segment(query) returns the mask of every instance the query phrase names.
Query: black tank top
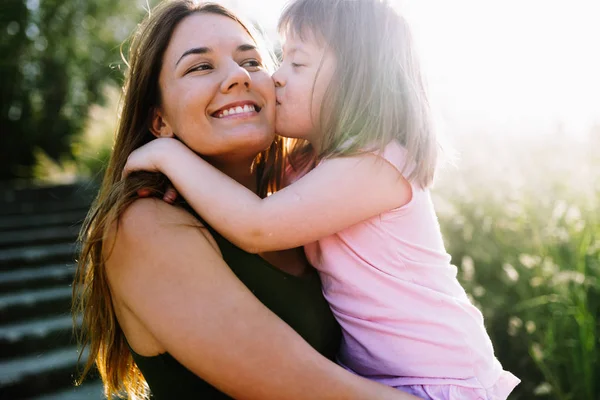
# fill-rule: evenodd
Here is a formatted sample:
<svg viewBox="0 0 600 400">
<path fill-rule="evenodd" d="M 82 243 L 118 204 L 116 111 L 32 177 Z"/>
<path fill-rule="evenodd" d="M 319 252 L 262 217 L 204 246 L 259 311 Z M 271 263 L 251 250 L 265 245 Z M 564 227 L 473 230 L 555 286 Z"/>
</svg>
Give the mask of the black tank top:
<svg viewBox="0 0 600 400">
<path fill-rule="evenodd" d="M 341 335 L 339 326 L 335 320 L 325 299 L 322 294 L 320 281 L 316 271 L 311 269 L 310 273 L 302 277 L 293 276 L 273 266 L 257 255 L 248 253 L 236 247 L 212 229 L 208 228 L 222 252 L 224 260 L 235 274 L 252 292 L 261 302 L 291 327 L 315 349 L 326 357 L 333 360 L 339 347 Z M 188 370 L 168 353 L 150 357 L 141 356 L 131 350 L 134 360 L 144 376 L 150 388 L 153 400 L 180 399 L 226 399 L 230 398 Z"/>
</svg>

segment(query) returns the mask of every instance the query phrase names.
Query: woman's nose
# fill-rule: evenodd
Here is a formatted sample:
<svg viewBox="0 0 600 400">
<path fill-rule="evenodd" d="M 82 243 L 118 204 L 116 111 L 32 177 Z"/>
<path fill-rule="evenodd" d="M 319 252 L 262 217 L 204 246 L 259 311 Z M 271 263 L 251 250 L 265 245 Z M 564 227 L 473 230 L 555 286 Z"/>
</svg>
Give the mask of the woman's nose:
<svg viewBox="0 0 600 400">
<path fill-rule="evenodd" d="M 241 87 L 245 89 L 249 88 L 251 83 L 251 78 L 249 73 L 247 70 L 236 63 L 234 63 L 228 68 L 227 75 L 223 82 L 221 86 L 221 91 L 225 93 L 237 87 Z"/>
</svg>

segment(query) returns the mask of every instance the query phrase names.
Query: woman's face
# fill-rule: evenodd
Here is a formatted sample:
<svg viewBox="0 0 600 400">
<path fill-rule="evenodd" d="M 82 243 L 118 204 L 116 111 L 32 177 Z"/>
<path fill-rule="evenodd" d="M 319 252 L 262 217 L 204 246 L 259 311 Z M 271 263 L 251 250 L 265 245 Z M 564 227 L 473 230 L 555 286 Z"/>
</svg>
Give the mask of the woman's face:
<svg viewBox="0 0 600 400">
<path fill-rule="evenodd" d="M 161 93 L 161 105 L 155 110 L 152 126 L 154 133 L 159 136 L 176 136 L 195 152 L 215 161 L 223 161 L 253 157 L 271 144 L 274 138 L 274 114 L 275 104 L 274 85 L 269 74 L 264 68 L 261 56 L 249 34 L 235 21 L 223 16 L 212 14 L 194 14 L 181 21 L 174 31 L 172 37 L 163 57 L 159 81 Z"/>
</svg>

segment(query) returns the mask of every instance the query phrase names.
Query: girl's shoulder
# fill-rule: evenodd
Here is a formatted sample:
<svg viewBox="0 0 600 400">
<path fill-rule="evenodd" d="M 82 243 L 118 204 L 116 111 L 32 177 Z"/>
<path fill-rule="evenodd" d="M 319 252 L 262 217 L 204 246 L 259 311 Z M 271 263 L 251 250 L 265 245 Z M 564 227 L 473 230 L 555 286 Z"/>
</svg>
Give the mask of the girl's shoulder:
<svg viewBox="0 0 600 400">
<path fill-rule="evenodd" d="M 407 160 L 408 160 L 406 148 L 397 141 L 392 139 L 383 149 L 379 149 L 372 152 L 375 154 L 384 159 L 395 167 L 404 177 L 409 176 L 411 172 L 414 167 L 413 165 L 407 165 Z"/>
</svg>

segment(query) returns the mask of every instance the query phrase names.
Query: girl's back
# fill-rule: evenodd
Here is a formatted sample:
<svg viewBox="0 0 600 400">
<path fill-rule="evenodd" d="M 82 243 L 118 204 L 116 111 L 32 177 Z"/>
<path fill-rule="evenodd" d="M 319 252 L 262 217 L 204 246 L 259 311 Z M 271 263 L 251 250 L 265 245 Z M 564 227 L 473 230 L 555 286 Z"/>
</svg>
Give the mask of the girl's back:
<svg viewBox="0 0 600 400">
<path fill-rule="evenodd" d="M 451 384 L 476 388 L 492 386 L 502 373 L 502 367 L 494 356 L 492 344 L 484 329 L 482 314 L 473 306 L 456 278 L 457 271 L 445 250 L 429 192 L 411 184 L 412 198 L 407 205 L 383 213 L 304 247 L 310 262 L 320 271 L 324 294 L 343 329 L 343 340 L 339 358 L 340 364 L 361 375 L 394 386 L 418 384 Z M 381 155 L 401 172 L 406 158 L 406 150 L 396 142 L 391 142 Z"/>
</svg>

